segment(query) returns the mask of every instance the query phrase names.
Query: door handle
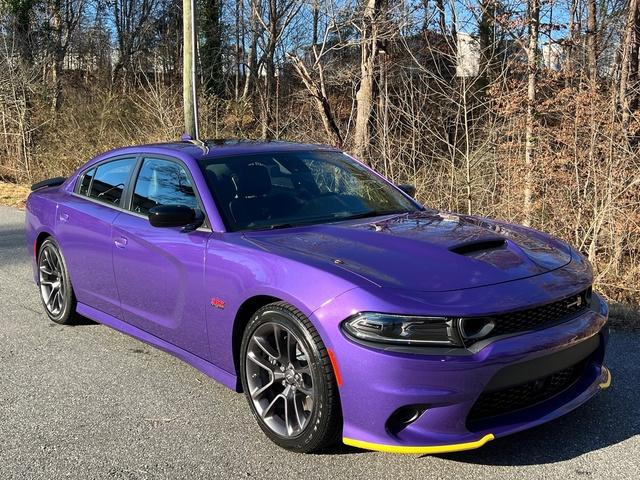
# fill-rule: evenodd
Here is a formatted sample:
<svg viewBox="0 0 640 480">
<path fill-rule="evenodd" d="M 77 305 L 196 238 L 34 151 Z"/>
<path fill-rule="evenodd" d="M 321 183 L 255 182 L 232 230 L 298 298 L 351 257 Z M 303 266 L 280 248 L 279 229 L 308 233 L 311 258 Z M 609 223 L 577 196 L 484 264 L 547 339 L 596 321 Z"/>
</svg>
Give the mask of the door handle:
<svg viewBox="0 0 640 480">
<path fill-rule="evenodd" d="M 128 242 L 128 240 L 126 237 L 122 237 L 122 236 L 114 240 L 114 243 L 116 247 L 121 248 L 125 248 Z"/>
<path fill-rule="evenodd" d="M 66 213 L 60 213 L 59 218 L 60 221 L 63 222 L 67 222 L 69 218 L 69 215 Z"/>
</svg>

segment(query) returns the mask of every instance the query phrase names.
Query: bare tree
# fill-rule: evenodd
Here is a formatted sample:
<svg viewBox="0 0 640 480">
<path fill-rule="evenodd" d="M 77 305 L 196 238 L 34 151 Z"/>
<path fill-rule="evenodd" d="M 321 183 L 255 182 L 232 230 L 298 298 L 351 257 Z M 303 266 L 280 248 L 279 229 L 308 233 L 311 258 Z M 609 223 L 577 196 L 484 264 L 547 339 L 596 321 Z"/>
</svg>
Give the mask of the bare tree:
<svg viewBox="0 0 640 480">
<path fill-rule="evenodd" d="M 598 69 L 597 68 L 597 25 L 596 0 L 587 0 L 587 4 L 588 14 L 586 35 L 587 39 L 587 53 L 588 75 L 592 85 L 595 85 L 597 78 Z"/>
<path fill-rule="evenodd" d="M 250 44 L 245 67 L 245 80 L 242 97 L 243 101 L 246 102 L 252 93 L 252 90 L 257 82 L 258 60 L 257 56 L 258 40 L 260 33 L 259 17 L 261 8 L 261 0 L 249 0 L 250 20 L 249 18 L 250 32 Z"/>
<path fill-rule="evenodd" d="M 324 69 L 318 58 L 316 58 L 315 66 L 318 73 L 318 80 L 313 78 L 303 61 L 298 57 L 294 55 L 289 55 L 295 69 L 315 103 L 317 111 L 321 119 L 323 126 L 331 144 L 335 146 L 341 147 L 343 143 L 343 139 L 342 134 L 337 124 L 328 98 L 324 73 Z"/>
<path fill-rule="evenodd" d="M 159 0 L 113 0 L 112 8 L 113 18 L 116 34 L 116 39 L 118 50 L 118 58 L 114 66 L 112 73 L 112 83 L 116 83 L 123 71 L 128 71 L 133 67 L 132 62 L 133 56 L 142 49 L 147 36 L 151 29 L 152 24 L 151 21 L 159 4 Z"/>
<path fill-rule="evenodd" d="M 479 49 L 480 53 L 479 72 L 479 81 L 481 89 L 486 87 L 491 80 L 492 63 L 494 58 L 495 36 L 495 30 L 494 21 L 496 14 L 496 0 L 480 0 L 479 4 L 480 10 L 480 16 L 478 24 Z"/>
<path fill-rule="evenodd" d="M 625 129 L 628 127 L 630 116 L 637 107 L 639 91 L 637 91 L 638 87 L 639 68 L 638 59 L 640 47 L 640 0 L 628 0 L 626 16 L 626 20 L 624 28 L 621 58 L 620 65 L 620 78 L 618 90 L 618 100 L 622 113 L 622 122 Z"/>
<path fill-rule="evenodd" d="M 203 89 L 206 93 L 222 97 L 224 93 L 225 82 L 223 64 L 223 39 L 222 30 L 223 28 L 221 14 L 222 4 L 221 0 L 199 0 L 198 30 L 201 40 L 199 43 L 199 53 L 200 63 L 202 67 Z"/>
<path fill-rule="evenodd" d="M 71 39 L 75 32 L 83 16 L 86 5 L 86 0 L 49 0 L 48 4 L 51 19 L 50 23 L 53 36 L 51 74 L 51 80 L 53 88 L 53 92 L 52 108 L 55 112 L 59 110 L 61 103 L 62 90 L 61 85 L 61 79 L 64 60 L 67 54 Z"/>
<path fill-rule="evenodd" d="M 527 84 L 527 105 L 525 151 L 524 208 L 524 225 L 530 225 L 532 221 L 534 191 L 533 182 L 533 176 L 536 148 L 536 140 L 535 136 L 536 124 L 536 102 L 538 67 L 538 48 L 540 13 L 540 0 L 528 0 L 528 22 L 529 38 L 527 54 L 528 81 Z"/>
<path fill-rule="evenodd" d="M 356 94 L 357 110 L 354 137 L 354 151 L 357 156 L 364 157 L 368 152 L 370 146 L 371 136 L 370 126 L 373 109 L 376 101 L 375 96 L 375 71 L 378 61 L 379 46 L 381 25 L 386 5 L 386 0 L 366 0 L 364 8 L 360 32 L 361 36 L 360 47 L 361 52 L 360 67 L 360 84 Z"/>
<path fill-rule="evenodd" d="M 261 62 L 264 66 L 262 74 L 264 80 L 261 92 L 261 135 L 263 139 L 273 138 L 274 134 L 273 122 L 274 100 L 276 93 L 276 65 L 275 60 L 276 50 L 283 38 L 290 24 L 303 5 L 299 0 L 266 0 L 266 10 L 265 15 L 258 15 L 257 18 L 264 30 L 264 39 L 262 47 L 263 53 Z"/>
</svg>

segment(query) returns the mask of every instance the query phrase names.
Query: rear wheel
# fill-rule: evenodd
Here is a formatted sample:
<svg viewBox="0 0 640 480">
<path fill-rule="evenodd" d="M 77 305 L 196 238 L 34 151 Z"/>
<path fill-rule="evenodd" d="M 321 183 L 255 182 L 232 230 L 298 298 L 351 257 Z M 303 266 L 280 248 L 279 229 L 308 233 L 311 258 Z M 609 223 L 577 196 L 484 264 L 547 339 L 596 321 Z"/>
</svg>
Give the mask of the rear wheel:
<svg viewBox="0 0 640 480">
<path fill-rule="evenodd" d="M 300 452 L 311 452 L 320 450 L 333 444 L 339 439 L 341 423 L 340 407 L 336 383 L 326 349 L 313 325 L 301 312 L 286 303 L 281 302 L 268 305 L 258 310 L 245 329 L 241 352 L 241 377 L 244 391 L 254 415 L 265 434 L 274 442 L 284 448 Z"/>
<path fill-rule="evenodd" d="M 49 236 L 42 244 L 39 249 L 37 258 L 38 266 L 40 295 L 47 314 L 52 321 L 61 324 L 73 324 L 77 317 L 75 312 L 76 301 L 68 274 L 64 258 L 56 241 Z"/>
</svg>

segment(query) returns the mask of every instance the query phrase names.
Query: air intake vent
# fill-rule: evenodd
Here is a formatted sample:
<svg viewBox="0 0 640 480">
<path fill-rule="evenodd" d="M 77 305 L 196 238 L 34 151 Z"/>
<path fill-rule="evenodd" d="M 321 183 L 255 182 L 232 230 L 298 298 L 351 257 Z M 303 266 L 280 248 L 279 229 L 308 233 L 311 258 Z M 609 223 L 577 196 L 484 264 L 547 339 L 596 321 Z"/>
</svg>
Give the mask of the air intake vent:
<svg viewBox="0 0 640 480">
<path fill-rule="evenodd" d="M 504 247 L 506 244 L 506 240 L 502 238 L 490 238 L 488 239 L 483 239 L 475 241 L 470 241 L 454 246 L 449 249 L 451 252 L 463 255 L 468 255 L 484 251 L 498 249 Z"/>
</svg>

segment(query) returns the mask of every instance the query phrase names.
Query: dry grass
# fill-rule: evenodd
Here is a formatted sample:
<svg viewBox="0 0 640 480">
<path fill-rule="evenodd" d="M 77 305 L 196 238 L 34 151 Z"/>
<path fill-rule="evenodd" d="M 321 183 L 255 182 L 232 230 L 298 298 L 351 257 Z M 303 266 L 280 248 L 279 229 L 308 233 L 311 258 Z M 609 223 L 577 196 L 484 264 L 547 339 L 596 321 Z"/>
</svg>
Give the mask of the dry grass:
<svg viewBox="0 0 640 480">
<path fill-rule="evenodd" d="M 30 189 L 25 185 L 2 182 L 0 180 L 0 205 L 22 208 L 24 208 L 28 194 L 30 193 Z"/>
</svg>

